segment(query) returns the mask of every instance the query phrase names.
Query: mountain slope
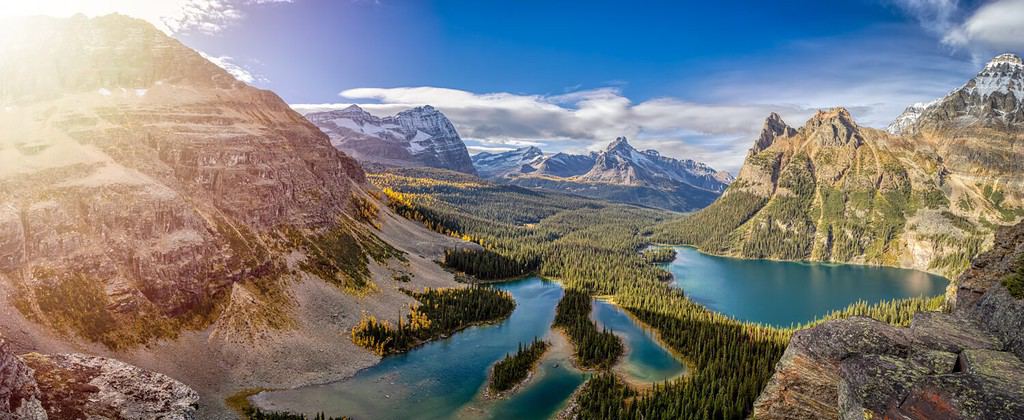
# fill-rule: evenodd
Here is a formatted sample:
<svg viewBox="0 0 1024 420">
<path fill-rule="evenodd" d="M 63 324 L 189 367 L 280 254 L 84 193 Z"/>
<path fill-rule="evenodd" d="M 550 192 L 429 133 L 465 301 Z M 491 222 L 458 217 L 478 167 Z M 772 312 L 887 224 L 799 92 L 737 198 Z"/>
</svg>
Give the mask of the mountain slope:
<svg viewBox="0 0 1024 420">
<path fill-rule="evenodd" d="M 819 112 L 804 127 L 775 134 L 769 131 L 770 120 L 763 136 L 772 140 L 763 150 L 752 149 L 737 179 L 718 201 L 690 218 L 673 221 L 658 228 L 659 240 L 694 244 L 709 252 L 756 258 L 850 262 L 919 268 L 951 275 L 963 270 L 971 258 L 991 239 L 991 228 L 984 222 L 1000 216 L 990 208 L 974 207 L 972 211 L 956 203 L 968 200 L 983 201 L 983 190 L 973 185 L 966 185 L 950 174 L 938 156 L 882 131 L 858 126 L 843 108 Z"/>
<path fill-rule="evenodd" d="M 474 162 L 481 176 L 511 183 L 520 186 L 558 191 L 621 202 L 680 211 L 687 211 L 701 208 L 712 202 L 732 180 L 731 175 L 711 168 L 705 164 L 689 160 L 678 160 L 662 156 L 653 150 L 641 152 L 633 148 L 623 136 L 607 146 L 606 150 L 588 155 L 574 155 L 561 153 L 545 156 L 537 147 L 524 148 L 502 153 L 482 153 L 474 156 Z"/>
<path fill-rule="evenodd" d="M 397 287 L 415 288 L 455 286 L 451 276 L 431 262 L 459 241 L 435 235 L 387 210 L 355 161 L 330 145 L 329 138 L 273 93 L 249 87 L 193 51 L 143 21 L 114 15 L 96 18 L 35 18 L 4 23 L 5 42 L 0 44 L 0 196 L 0 298 L 8 309 L 0 320 L 0 331 L 19 352 L 105 354 L 179 379 L 202 394 L 200 419 L 224 413 L 223 398 L 246 386 L 290 387 L 341 378 L 377 361 L 378 357 L 352 343 L 349 336 L 361 313 L 390 317 L 413 301 Z"/>
<path fill-rule="evenodd" d="M 483 178 L 500 178 L 509 176 L 520 173 L 528 173 L 536 171 L 536 166 L 542 161 L 546 159 L 540 148 L 530 146 L 505 152 L 495 153 L 483 152 L 472 156 L 472 162 L 479 176 Z"/>
<path fill-rule="evenodd" d="M 658 188 L 671 188 L 682 184 L 686 184 L 696 188 L 718 193 L 722 192 L 733 179 L 728 173 L 715 170 L 705 164 L 691 160 L 681 160 L 660 156 L 657 151 L 649 150 L 641 152 L 633 148 L 624 137 L 619 137 L 607 147 L 605 151 L 599 153 L 591 170 L 575 179 L 583 181 L 598 182 L 632 186 L 644 186 Z"/>
<path fill-rule="evenodd" d="M 449 120 L 439 111 L 428 105 L 403 111 L 394 116 L 380 118 L 372 115 L 355 104 L 345 109 L 307 114 L 306 118 L 322 130 L 330 137 L 332 145 L 361 161 L 401 167 L 424 166 L 448 169 L 471 174 L 476 173 L 464 143 Z"/>
<path fill-rule="evenodd" d="M 912 134 L 924 131 L 937 131 L 970 128 L 997 128 L 1006 131 L 1024 131 L 1024 61 L 1015 54 L 1006 53 L 994 58 L 973 78 L 941 99 L 925 104 L 916 104 L 905 112 L 889 127 L 889 131 L 895 134 Z"/>
</svg>

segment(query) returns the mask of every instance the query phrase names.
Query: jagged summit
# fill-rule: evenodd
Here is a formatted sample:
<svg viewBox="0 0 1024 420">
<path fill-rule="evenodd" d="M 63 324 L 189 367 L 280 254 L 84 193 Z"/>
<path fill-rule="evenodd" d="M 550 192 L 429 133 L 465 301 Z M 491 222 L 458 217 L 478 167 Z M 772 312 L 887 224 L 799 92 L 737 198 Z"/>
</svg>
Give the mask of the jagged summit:
<svg viewBox="0 0 1024 420">
<path fill-rule="evenodd" d="M 534 172 L 537 166 L 544 157 L 543 152 L 540 148 L 533 146 L 528 146 L 508 151 L 496 153 L 484 152 L 472 156 L 472 161 L 479 175 L 486 178 L 500 178 L 519 173 L 527 173 Z"/>
<path fill-rule="evenodd" d="M 822 109 L 818 110 L 813 117 L 809 119 L 807 125 L 811 125 L 816 121 L 835 121 L 845 125 L 855 125 L 852 116 L 846 108 L 842 107 L 836 107 L 828 109 Z"/>
<path fill-rule="evenodd" d="M 732 176 L 727 173 L 715 170 L 704 163 L 691 160 L 679 160 L 662 156 L 656 153 L 639 152 L 629 144 L 626 137 L 620 136 L 609 144 L 605 151 L 596 155 L 594 165 L 587 173 L 580 176 L 581 180 L 635 186 L 656 186 L 664 188 L 681 183 L 714 192 L 722 192 L 732 180 Z"/>
<path fill-rule="evenodd" d="M 422 105 L 424 106 L 419 106 L 402 111 L 398 113 L 398 116 L 424 116 L 443 115 L 440 111 L 430 105 Z"/>
<path fill-rule="evenodd" d="M 309 113 L 305 116 L 330 137 L 332 145 L 360 161 L 400 167 L 424 166 L 448 169 L 471 174 L 476 173 L 466 147 L 454 126 L 442 112 L 429 105 L 420 106 L 402 111 L 395 115 L 383 117 L 373 116 L 357 105 L 352 105 L 342 110 Z"/>
<path fill-rule="evenodd" d="M 843 146 L 851 143 L 854 147 L 859 147 L 863 140 L 856 123 L 846 108 L 838 107 L 826 110 L 819 110 L 805 125 L 802 129 L 806 132 L 810 140 L 822 146 Z"/>
<path fill-rule="evenodd" d="M 786 124 L 779 114 L 773 112 L 766 118 L 759 136 L 749 151 L 748 155 L 757 153 L 771 146 L 778 137 L 789 137 L 795 135 L 796 130 Z"/>
<path fill-rule="evenodd" d="M 930 103 L 912 106 L 906 109 L 886 130 L 893 134 L 915 134 L 923 131 L 934 132 L 955 129 L 993 128 L 1006 131 L 1019 131 L 1024 129 L 1024 62 L 1017 54 L 1007 53 L 995 57 L 985 65 L 977 75 L 962 86 L 942 98 Z"/>
<path fill-rule="evenodd" d="M 705 206 L 715 199 L 733 180 L 732 175 L 712 168 L 704 163 L 688 159 L 681 160 L 661 155 L 658 151 L 651 149 L 640 151 L 634 148 L 623 135 L 606 145 L 604 150 L 587 154 L 571 154 L 562 152 L 546 155 L 537 147 L 526 147 L 499 153 L 480 153 L 473 156 L 473 161 L 481 177 L 498 179 L 522 186 L 555 190 L 604 198 L 610 200 L 681 211 L 691 210 Z"/>
<path fill-rule="evenodd" d="M 1005 53 L 995 57 L 986 64 L 985 70 L 1002 67 L 1017 67 L 1024 66 L 1024 62 L 1019 55 L 1012 53 Z"/>
<path fill-rule="evenodd" d="M 614 150 L 631 150 L 633 149 L 625 136 L 618 137 L 606 147 L 606 151 L 610 152 Z"/>
<path fill-rule="evenodd" d="M 928 102 L 918 102 L 906 108 L 900 116 L 887 126 L 886 131 L 892 134 L 898 135 L 908 129 L 915 124 L 925 109 L 938 102 L 939 100 Z"/>
</svg>

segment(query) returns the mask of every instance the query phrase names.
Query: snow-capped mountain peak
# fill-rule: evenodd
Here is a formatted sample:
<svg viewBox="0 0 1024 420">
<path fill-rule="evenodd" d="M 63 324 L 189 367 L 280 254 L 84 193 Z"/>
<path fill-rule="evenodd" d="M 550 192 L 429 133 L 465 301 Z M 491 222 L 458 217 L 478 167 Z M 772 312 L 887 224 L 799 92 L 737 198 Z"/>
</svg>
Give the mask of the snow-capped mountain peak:
<svg viewBox="0 0 1024 420">
<path fill-rule="evenodd" d="M 375 117 L 357 105 L 352 105 L 344 109 L 306 114 L 306 117 L 329 136 L 333 145 L 361 161 L 396 166 L 426 166 L 443 168 L 469 173 L 475 173 L 468 151 L 452 123 L 437 109 L 428 105 L 404 110 L 393 116 Z"/>
<path fill-rule="evenodd" d="M 932 102 L 912 105 L 886 128 L 891 134 L 913 134 L 923 129 L 932 130 L 948 127 L 967 127 L 980 126 L 1002 128 L 1016 130 L 1024 129 L 1024 61 L 1017 54 L 1007 53 L 995 57 L 987 63 L 977 75 L 962 86 L 942 98 Z"/>
<path fill-rule="evenodd" d="M 688 159 L 680 160 L 663 156 L 656 152 L 648 151 L 640 152 L 630 145 L 626 137 L 618 137 L 605 150 L 596 156 L 595 163 L 591 170 L 578 178 L 584 180 L 634 186 L 645 186 L 669 188 L 674 185 L 685 184 L 712 192 L 722 192 L 732 180 L 732 176 L 727 173 L 718 171 L 703 163 Z"/>
<path fill-rule="evenodd" d="M 618 137 L 606 147 L 606 152 L 616 152 L 614 151 L 627 152 L 633 150 L 635 150 L 629 143 L 627 138 L 623 136 Z"/>
<path fill-rule="evenodd" d="M 985 70 L 996 69 L 1003 67 L 1019 67 L 1024 66 L 1024 60 L 1022 60 L 1020 56 L 1012 53 L 1005 53 L 995 57 L 986 64 Z"/>
<path fill-rule="evenodd" d="M 903 113 L 887 126 L 886 131 L 892 134 L 898 135 L 914 125 L 918 120 L 924 110 L 938 102 L 940 100 L 935 100 L 930 102 L 918 102 L 906 108 Z"/>
<path fill-rule="evenodd" d="M 524 173 L 533 172 L 535 169 L 532 165 L 539 163 L 544 157 L 542 150 L 534 146 L 528 146 L 504 152 L 496 153 L 483 152 L 473 156 L 472 161 L 480 176 L 488 178 L 500 178 L 519 173 Z"/>
</svg>

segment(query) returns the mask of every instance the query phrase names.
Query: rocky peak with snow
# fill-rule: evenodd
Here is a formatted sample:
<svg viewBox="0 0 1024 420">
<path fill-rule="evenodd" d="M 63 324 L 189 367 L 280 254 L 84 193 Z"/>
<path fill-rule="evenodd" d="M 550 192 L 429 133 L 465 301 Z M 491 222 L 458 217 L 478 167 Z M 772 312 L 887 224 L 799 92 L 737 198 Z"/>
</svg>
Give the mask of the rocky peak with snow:
<svg viewBox="0 0 1024 420">
<path fill-rule="evenodd" d="M 472 161 L 479 175 L 486 178 L 500 178 L 510 176 L 521 173 L 530 173 L 536 171 L 535 165 L 545 158 L 542 150 L 534 146 L 529 146 L 504 152 L 497 153 L 483 152 L 476 155 L 472 156 Z"/>
<path fill-rule="evenodd" d="M 559 152 L 544 158 L 535 165 L 536 175 L 542 175 L 567 178 L 582 175 L 588 172 L 594 165 L 597 154 L 593 152 L 585 155 L 570 154 Z"/>
<path fill-rule="evenodd" d="M 924 131 L 942 131 L 948 129 L 973 128 L 993 128 L 1002 130 L 1019 131 L 1024 130 L 1024 65 L 1021 58 L 1016 54 L 1008 53 L 997 56 L 988 62 L 977 75 L 962 86 L 944 97 L 933 102 L 911 106 L 888 127 L 888 131 L 893 134 L 913 134 Z"/>
<path fill-rule="evenodd" d="M 898 135 L 912 127 L 917 121 L 925 109 L 938 102 L 938 100 L 935 101 L 915 103 L 905 109 L 903 113 L 887 126 L 886 131 L 891 134 Z"/>
<path fill-rule="evenodd" d="M 1021 57 L 1012 53 L 1005 53 L 995 57 L 985 66 L 985 70 L 990 70 L 997 71 L 1004 70 L 1008 67 L 1014 67 L 1019 68 L 1024 65 L 1024 61 L 1022 61 Z"/>
<path fill-rule="evenodd" d="M 361 161 L 400 167 L 425 166 L 448 169 L 471 174 L 476 173 L 464 143 L 453 125 L 443 113 L 429 105 L 409 109 L 392 116 L 380 117 L 374 116 L 357 105 L 352 105 L 344 109 L 310 113 L 305 116 L 330 137 L 332 145 Z"/>
<path fill-rule="evenodd" d="M 627 152 L 634 150 L 628 142 L 628 138 L 620 136 L 618 137 L 606 147 L 606 152 L 620 152 L 618 153 Z"/>
<path fill-rule="evenodd" d="M 732 180 L 732 176 L 727 173 L 715 170 L 706 164 L 687 159 L 681 160 L 663 156 L 657 153 L 641 152 L 631 146 L 626 137 L 618 137 L 604 151 L 597 154 L 592 169 L 578 178 L 583 180 L 633 186 L 643 186 L 665 188 L 670 188 L 682 183 L 716 193 L 724 190 Z"/>
</svg>

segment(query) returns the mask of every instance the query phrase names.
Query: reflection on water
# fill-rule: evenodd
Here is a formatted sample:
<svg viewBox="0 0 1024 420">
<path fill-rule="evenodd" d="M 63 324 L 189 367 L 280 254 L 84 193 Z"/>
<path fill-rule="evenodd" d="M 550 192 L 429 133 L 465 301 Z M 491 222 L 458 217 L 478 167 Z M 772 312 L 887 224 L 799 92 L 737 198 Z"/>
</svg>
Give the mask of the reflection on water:
<svg viewBox="0 0 1024 420">
<path fill-rule="evenodd" d="M 602 301 L 595 301 L 593 305 L 593 317 L 598 324 L 600 328 L 606 328 L 613 331 L 622 338 L 626 348 L 625 361 L 617 366 L 616 371 L 635 382 L 653 383 L 660 382 L 675 378 L 684 372 L 684 367 L 675 357 L 656 340 L 653 332 L 638 327 L 632 318 L 621 310 L 610 303 Z"/>
<path fill-rule="evenodd" d="M 761 260 L 747 260 L 706 255 L 690 247 L 677 247 L 677 259 L 666 267 L 675 275 L 675 283 L 692 299 L 714 310 L 742 320 L 784 326 L 810 321 L 833 310 L 840 309 L 860 299 L 873 303 L 896 298 L 939 295 L 943 293 L 948 281 L 943 277 L 915 270 L 842 264 L 802 263 Z"/>
<path fill-rule="evenodd" d="M 321 411 L 334 416 L 346 415 L 358 419 L 404 419 L 489 418 L 537 419 L 550 417 L 562 408 L 573 391 L 584 382 L 588 374 L 573 368 L 570 362 L 571 346 L 550 331 L 556 306 L 562 295 L 562 288 L 555 283 L 533 278 L 494 285 L 511 293 L 518 304 L 510 318 L 500 324 L 470 328 L 443 340 L 432 342 L 404 354 L 389 357 L 347 380 L 331 384 L 264 393 L 252 398 L 253 403 L 264 409 L 311 414 Z M 684 369 L 675 359 L 617 307 L 606 303 L 596 303 L 594 318 L 624 338 L 631 351 L 619 368 L 633 381 L 656 381 L 677 376 Z M 508 353 L 514 352 L 519 343 L 529 341 L 536 337 L 542 337 L 556 344 L 543 358 L 534 375 L 525 387 L 505 400 L 485 401 L 481 396 L 490 367 Z"/>
</svg>

